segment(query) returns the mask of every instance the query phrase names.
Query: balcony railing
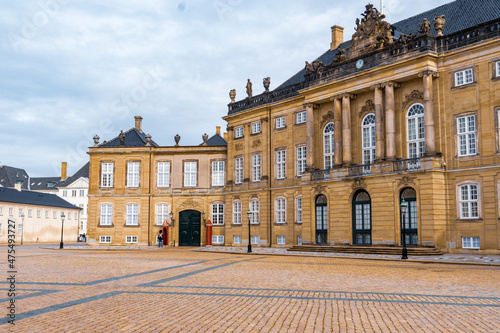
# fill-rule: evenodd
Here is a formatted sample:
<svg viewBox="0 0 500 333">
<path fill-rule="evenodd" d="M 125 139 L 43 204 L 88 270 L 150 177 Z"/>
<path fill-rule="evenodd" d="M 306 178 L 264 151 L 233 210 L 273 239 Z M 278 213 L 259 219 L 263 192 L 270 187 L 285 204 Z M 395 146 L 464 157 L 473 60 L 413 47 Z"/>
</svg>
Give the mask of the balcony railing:
<svg viewBox="0 0 500 333">
<path fill-rule="evenodd" d="M 407 171 L 412 171 L 419 170 L 420 168 L 420 159 L 418 158 L 411 158 L 413 159 L 408 159 L 398 160 L 393 162 L 393 170 L 394 172 Z"/>
<path fill-rule="evenodd" d="M 357 177 L 361 176 L 370 175 L 371 173 L 371 165 L 369 164 L 364 164 L 366 165 L 362 165 L 352 166 L 348 167 L 348 176 L 351 177 Z"/>
<path fill-rule="evenodd" d="M 325 180 L 329 180 L 330 178 L 330 169 L 325 169 L 327 170 L 319 170 L 311 171 L 311 181 Z"/>
</svg>

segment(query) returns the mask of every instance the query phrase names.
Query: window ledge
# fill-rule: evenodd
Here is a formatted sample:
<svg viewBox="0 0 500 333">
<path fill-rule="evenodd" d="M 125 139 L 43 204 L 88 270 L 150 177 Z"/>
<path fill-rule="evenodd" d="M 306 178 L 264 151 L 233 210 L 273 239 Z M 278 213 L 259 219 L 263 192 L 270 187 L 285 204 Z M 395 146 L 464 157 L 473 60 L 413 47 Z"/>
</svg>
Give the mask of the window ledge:
<svg viewBox="0 0 500 333">
<path fill-rule="evenodd" d="M 300 222 L 295 222 L 296 225 L 301 225 L 304 223 Z"/>
<path fill-rule="evenodd" d="M 452 90 L 456 90 L 469 87 L 476 85 L 477 83 L 478 82 L 474 81 L 473 82 L 465 84 L 463 84 L 458 86 L 454 86 L 450 89 Z"/>
<path fill-rule="evenodd" d="M 457 223 L 474 223 L 483 222 L 483 220 L 484 219 L 480 218 L 462 219 L 464 218 L 460 219 L 457 219 Z"/>
<path fill-rule="evenodd" d="M 114 224 L 108 225 L 104 225 L 98 224 L 97 227 L 102 228 L 113 228 L 114 226 Z"/>
<path fill-rule="evenodd" d="M 457 159 L 461 159 L 459 160 L 466 159 L 472 159 L 480 156 L 479 153 L 475 153 L 477 154 L 469 155 L 462 155 L 464 156 L 457 155 Z"/>
<path fill-rule="evenodd" d="M 125 224 L 122 226 L 132 228 L 139 228 L 140 227 L 139 223 L 138 225 L 129 225 Z"/>
<path fill-rule="evenodd" d="M 261 224 L 259 223 L 250 223 L 251 226 L 258 226 Z"/>
<path fill-rule="evenodd" d="M 276 132 L 277 131 L 283 130 L 287 128 L 287 126 L 283 126 L 285 127 L 275 128 Z"/>
<path fill-rule="evenodd" d="M 251 133 L 251 136 L 254 136 L 262 134 L 262 132 L 258 132 L 254 133 Z"/>
<path fill-rule="evenodd" d="M 240 224 L 238 224 L 232 223 L 231 226 L 242 226 L 241 222 Z"/>
<path fill-rule="evenodd" d="M 220 228 L 226 226 L 223 224 L 213 224 L 212 222 L 212 227 L 216 227 Z"/>
<path fill-rule="evenodd" d="M 300 123 L 295 123 L 295 126 L 305 125 L 307 122 L 302 122 Z"/>
<path fill-rule="evenodd" d="M 280 226 L 281 225 L 287 225 L 287 222 L 275 222 L 274 225 Z"/>
</svg>

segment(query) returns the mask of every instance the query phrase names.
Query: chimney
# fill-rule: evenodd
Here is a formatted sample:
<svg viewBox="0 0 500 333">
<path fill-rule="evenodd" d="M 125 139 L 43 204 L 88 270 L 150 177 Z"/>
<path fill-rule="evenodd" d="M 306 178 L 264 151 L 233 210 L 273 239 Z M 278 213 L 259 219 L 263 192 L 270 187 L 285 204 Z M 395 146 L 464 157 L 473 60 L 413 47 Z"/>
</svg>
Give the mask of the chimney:
<svg viewBox="0 0 500 333">
<path fill-rule="evenodd" d="M 140 116 L 135 116 L 135 129 L 136 129 L 141 132 L 142 132 L 142 119 L 144 119 Z"/>
<path fill-rule="evenodd" d="M 21 191 L 22 187 L 22 184 L 20 183 L 15 183 L 14 186 L 15 189 L 19 191 Z"/>
<path fill-rule="evenodd" d="M 61 180 L 65 180 L 67 177 L 67 162 L 62 162 L 61 165 Z"/>
<path fill-rule="evenodd" d="M 216 134 L 221 135 L 221 126 L 216 126 Z"/>
<path fill-rule="evenodd" d="M 223 135 L 224 140 L 227 141 L 228 139 L 228 133 L 226 132 L 224 132 Z"/>
<path fill-rule="evenodd" d="M 342 43 L 343 43 L 343 32 L 344 28 L 336 25 L 335 25 L 331 27 L 332 33 L 332 40 L 330 48 L 330 50 L 334 50 L 335 49 Z"/>
</svg>

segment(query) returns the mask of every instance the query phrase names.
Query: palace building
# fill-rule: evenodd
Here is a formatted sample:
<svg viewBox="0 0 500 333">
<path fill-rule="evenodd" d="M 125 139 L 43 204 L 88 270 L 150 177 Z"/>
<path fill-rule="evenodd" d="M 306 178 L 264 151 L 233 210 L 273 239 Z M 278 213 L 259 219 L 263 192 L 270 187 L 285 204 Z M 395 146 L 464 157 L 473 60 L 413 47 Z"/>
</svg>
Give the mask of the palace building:
<svg viewBox="0 0 500 333">
<path fill-rule="evenodd" d="M 110 141 L 90 147 L 90 178 L 88 226 L 89 244 L 153 244 L 159 231 L 169 232 L 164 243 L 171 245 L 245 245 L 249 242 L 258 246 L 289 246 L 305 244 L 399 246 L 402 242 L 403 227 L 407 246 L 436 247 L 448 253 L 500 253 L 500 2 L 493 0 L 457 0 L 396 23 L 389 24 L 377 9 L 370 4 L 356 21 L 356 31 L 348 42 L 343 42 L 343 27 L 332 26 L 332 41 L 327 51 L 274 90 L 269 90 L 269 78 L 264 79 L 264 92 L 253 97 L 250 81 L 245 99 L 236 102 L 234 89 L 230 93 L 231 100 L 226 117 L 228 134 L 222 138 L 219 128 L 213 137 L 204 136 L 201 146 L 160 146 L 141 130 L 141 117 L 136 117 L 136 127 Z"/>
</svg>

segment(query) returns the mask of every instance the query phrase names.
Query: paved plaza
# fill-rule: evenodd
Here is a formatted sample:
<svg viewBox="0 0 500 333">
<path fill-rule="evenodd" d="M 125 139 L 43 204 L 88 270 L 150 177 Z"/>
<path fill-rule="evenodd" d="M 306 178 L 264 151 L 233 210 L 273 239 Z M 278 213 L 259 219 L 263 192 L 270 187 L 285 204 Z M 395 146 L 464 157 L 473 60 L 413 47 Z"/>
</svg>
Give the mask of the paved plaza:
<svg viewBox="0 0 500 333">
<path fill-rule="evenodd" d="M 25 332 L 500 332 L 500 266 L 391 261 L 319 256 L 286 256 L 263 252 L 250 255 L 234 253 L 212 253 L 191 248 L 104 249 L 59 249 L 42 248 L 37 245 L 16 246 L 16 299 L 16 316 L 15 325 L 8 324 L 8 307 L 10 303 L 6 246 L 0 247 L 4 254 L 1 262 L 5 276 L 2 280 L 2 315 L 0 331 Z"/>
</svg>

